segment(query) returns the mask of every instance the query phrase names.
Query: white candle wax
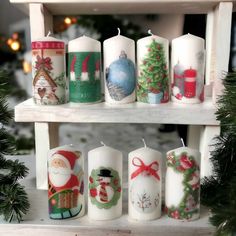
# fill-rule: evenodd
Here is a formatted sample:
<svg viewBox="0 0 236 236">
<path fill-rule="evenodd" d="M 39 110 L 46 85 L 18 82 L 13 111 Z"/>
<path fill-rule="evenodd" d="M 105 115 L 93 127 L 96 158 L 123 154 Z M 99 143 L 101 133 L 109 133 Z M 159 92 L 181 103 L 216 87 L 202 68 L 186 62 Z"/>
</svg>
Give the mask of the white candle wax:
<svg viewBox="0 0 236 236">
<path fill-rule="evenodd" d="M 120 104 L 135 102 L 136 73 L 135 70 L 135 45 L 134 41 L 128 38 L 121 35 L 117 35 L 104 41 L 104 73 L 105 95 L 105 102 L 113 104 Z"/>
<path fill-rule="evenodd" d="M 171 71 L 172 79 L 172 100 L 173 102 L 190 104 L 199 103 L 204 100 L 204 79 L 205 57 L 205 51 L 204 46 L 205 42 L 202 38 L 189 34 L 177 38 L 172 41 Z"/>
<path fill-rule="evenodd" d="M 137 95 L 137 101 L 154 104 L 164 103 L 169 101 L 169 51 L 169 42 L 167 39 L 154 35 L 152 35 L 141 39 L 137 41 L 137 68 L 138 72 Z"/>
<path fill-rule="evenodd" d="M 84 215 L 85 211 L 84 184 L 84 163 L 82 154 L 77 148 L 72 145 L 67 145 L 51 149 L 48 153 L 48 186 L 49 208 L 49 215 L 51 219 L 65 219 L 73 217 L 80 217 Z"/>
<path fill-rule="evenodd" d="M 122 213 L 122 153 L 119 151 L 107 146 L 103 146 L 92 150 L 88 152 L 88 215 L 90 219 L 97 220 L 108 220 L 120 217 Z"/>
<path fill-rule="evenodd" d="M 32 42 L 32 66 L 33 88 L 33 97 L 36 104 L 45 105 L 53 105 L 62 104 L 67 102 L 66 93 L 66 88 L 65 65 L 65 43 L 61 40 L 59 40 L 53 37 L 47 36 L 36 40 Z"/>
<path fill-rule="evenodd" d="M 129 184 L 129 200 L 128 204 L 129 208 L 129 218 L 137 220 L 152 220 L 161 217 L 161 169 L 162 157 L 161 153 L 157 151 L 147 147 L 143 147 L 129 153 L 129 161 L 128 165 L 129 169 L 129 178 L 128 176 Z"/>
<path fill-rule="evenodd" d="M 76 39 L 70 41 L 68 45 L 68 66 L 70 82 L 70 102 L 88 103 L 92 103 L 97 102 L 101 100 L 101 43 L 98 41 L 93 39 L 86 36 L 83 36 Z"/>
<path fill-rule="evenodd" d="M 166 176 L 165 197 L 165 201 L 167 213 L 169 217 L 177 219 L 186 220 L 194 220 L 199 218 L 200 212 L 200 152 L 196 150 L 191 149 L 187 147 L 181 147 L 167 152 L 167 169 Z"/>
</svg>

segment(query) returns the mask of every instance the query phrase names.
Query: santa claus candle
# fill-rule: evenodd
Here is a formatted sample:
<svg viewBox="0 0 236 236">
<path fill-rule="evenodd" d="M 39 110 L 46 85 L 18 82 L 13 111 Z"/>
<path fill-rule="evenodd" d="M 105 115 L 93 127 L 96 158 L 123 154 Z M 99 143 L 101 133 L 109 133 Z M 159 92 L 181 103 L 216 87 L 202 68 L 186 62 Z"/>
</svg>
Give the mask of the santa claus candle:
<svg viewBox="0 0 236 236">
<path fill-rule="evenodd" d="M 200 152 L 196 150 L 191 149 L 187 147 L 181 147 L 167 152 L 167 168 L 166 177 L 165 196 L 165 200 L 167 215 L 172 218 L 176 219 L 185 220 L 191 221 L 199 218 L 200 212 Z"/>
<path fill-rule="evenodd" d="M 129 218 L 137 220 L 152 220 L 161 217 L 161 169 L 162 157 L 161 153 L 148 147 L 145 146 L 129 153 L 128 161 L 129 173 L 129 178 L 128 176 L 129 184 L 129 202 L 128 200 Z"/>
<path fill-rule="evenodd" d="M 97 220 L 110 220 L 121 216 L 122 212 L 122 153 L 119 151 L 105 145 L 100 147 L 92 150 L 88 152 L 88 215 L 90 219 Z"/>
<path fill-rule="evenodd" d="M 169 76 L 168 69 L 169 71 L 168 54 L 169 56 L 168 50 L 169 44 L 168 40 L 152 34 L 149 29 L 150 36 L 141 39 L 137 41 L 137 68 L 138 72 L 137 93 L 137 101 L 154 104 L 164 103 L 169 101 Z"/>
<path fill-rule="evenodd" d="M 202 38 L 189 34 L 177 38 L 172 41 L 172 59 L 171 63 L 172 85 L 172 95 L 171 97 L 173 102 L 191 104 L 203 102 L 204 98 L 204 79 L 205 57 L 205 51 L 204 46 L 205 42 Z"/>
<path fill-rule="evenodd" d="M 69 96 L 71 102 L 86 103 L 90 103 L 99 102 L 101 99 L 101 46 L 100 42 L 91 38 L 84 36 L 75 39 L 70 41 L 68 45 L 68 70 L 70 82 L 69 87 Z"/>
<path fill-rule="evenodd" d="M 66 93 L 66 87 L 65 64 L 65 43 L 62 41 L 50 36 L 47 36 L 40 39 L 38 39 L 32 42 L 32 66 L 33 88 L 33 98 L 36 104 L 45 105 L 53 105 L 62 104 L 67 102 Z"/>
<path fill-rule="evenodd" d="M 136 73 L 135 70 L 135 45 L 134 41 L 124 36 L 120 35 L 120 31 L 118 31 L 118 35 L 108 39 L 104 41 L 104 70 L 105 98 L 105 102 L 113 104 L 120 104 L 135 102 Z"/>
<path fill-rule="evenodd" d="M 83 160 L 82 153 L 76 149 L 73 145 L 67 145 L 60 147 L 56 148 L 49 151 L 48 158 L 48 191 L 49 211 L 49 215 L 51 219 L 65 219 L 73 217 L 79 217 L 84 215 L 85 211 L 84 188 L 84 181 Z"/>
</svg>

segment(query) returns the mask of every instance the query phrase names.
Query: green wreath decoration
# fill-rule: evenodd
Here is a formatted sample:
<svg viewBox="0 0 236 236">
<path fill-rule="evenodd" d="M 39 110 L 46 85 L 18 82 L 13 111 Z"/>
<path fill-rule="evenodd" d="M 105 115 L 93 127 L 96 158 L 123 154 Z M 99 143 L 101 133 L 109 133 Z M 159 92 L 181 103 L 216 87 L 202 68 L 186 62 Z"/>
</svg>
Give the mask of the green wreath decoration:
<svg viewBox="0 0 236 236">
<path fill-rule="evenodd" d="M 177 207 L 172 206 L 168 208 L 166 206 L 166 212 L 168 216 L 174 218 L 183 220 L 184 219 L 191 219 L 194 214 L 199 213 L 199 209 L 188 210 L 187 207 L 187 202 L 189 198 L 193 199 L 196 205 L 200 204 L 199 203 L 199 199 L 200 181 L 195 185 L 193 186 L 188 182 L 192 180 L 193 173 L 194 174 L 199 171 L 199 167 L 195 160 L 193 156 L 188 156 L 187 152 L 183 152 L 179 155 L 176 155 L 175 152 L 172 152 L 168 154 L 167 159 L 167 166 L 173 168 L 175 172 L 179 173 L 182 172 L 184 177 L 182 182 L 184 187 L 184 195 L 180 203 Z M 183 165 L 184 161 L 186 161 L 185 164 L 184 163 Z"/>
<path fill-rule="evenodd" d="M 121 183 L 119 175 L 119 173 L 115 170 L 111 168 L 103 167 L 101 167 L 97 169 L 94 169 L 91 171 L 91 175 L 89 177 L 89 196 L 92 203 L 92 204 L 96 205 L 99 209 L 108 209 L 112 207 L 113 206 L 115 206 L 120 198 L 121 194 Z M 92 196 L 92 190 L 97 188 L 99 186 L 98 175 L 102 169 L 106 169 L 110 171 L 112 176 L 111 179 L 110 185 L 113 189 L 114 190 L 114 194 L 112 198 L 109 202 L 106 203 L 102 203 L 100 202 L 96 199 L 97 198 Z"/>
</svg>

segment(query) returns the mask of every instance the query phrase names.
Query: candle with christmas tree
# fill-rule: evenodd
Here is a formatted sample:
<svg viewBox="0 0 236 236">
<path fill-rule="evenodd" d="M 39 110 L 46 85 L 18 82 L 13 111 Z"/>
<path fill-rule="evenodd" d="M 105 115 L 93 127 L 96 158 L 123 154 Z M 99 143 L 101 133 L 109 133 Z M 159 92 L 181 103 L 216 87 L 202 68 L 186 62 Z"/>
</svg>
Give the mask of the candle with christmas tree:
<svg viewBox="0 0 236 236">
<path fill-rule="evenodd" d="M 36 40 L 32 42 L 32 66 L 33 88 L 33 98 L 36 104 L 45 105 L 54 105 L 63 104 L 67 102 L 66 93 L 66 87 L 65 64 L 65 43 L 62 41 L 50 36 L 50 31 L 47 36 Z"/>
<path fill-rule="evenodd" d="M 105 91 L 105 102 L 113 104 L 120 104 L 135 102 L 136 73 L 135 70 L 135 45 L 134 41 L 124 36 L 120 35 L 120 31 L 118 28 L 118 35 L 104 41 L 104 71 L 105 71 L 104 75 Z"/>
<path fill-rule="evenodd" d="M 85 211 L 84 188 L 84 181 L 83 160 L 82 153 L 76 149 L 73 145 L 66 145 L 50 150 L 48 156 L 48 187 L 49 209 L 49 215 L 51 219 L 65 219 L 73 217 L 79 217 L 84 215 Z"/>
<path fill-rule="evenodd" d="M 204 39 L 190 34 L 188 34 L 177 38 L 172 41 L 172 71 L 172 101 L 179 103 L 191 103 L 189 104 L 199 103 L 204 101 L 204 78 L 205 58 Z"/>
<path fill-rule="evenodd" d="M 99 102 L 101 99 L 101 68 L 100 64 L 101 52 L 101 43 L 98 41 L 88 37 L 84 36 L 75 39 L 70 41 L 68 47 L 68 66 L 70 82 L 69 87 L 69 96 L 71 102 L 86 103 L 90 103 Z"/>
<path fill-rule="evenodd" d="M 120 217 L 122 213 L 122 153 L 119 151 L 107 146 L 102 143 L 104 145 L 88 152 L 88 203 L 88 215 L 90 219 L 97 220 L 109 220 Z"/>
<path fill-rule="evenodd" d="M 184 146 L 167 152 L 167 165 L 165 193 L 165 199 L 167 215 L 172 218 L 176 219 L 185 220 L 191 221 L 199 218 L 200 214 L 200 152 L 189 148 Z"/>
<path fill-rule="evenodd" d="M 129 182 L 129 199 L 128 203 L 129 209 L 129 217 L 136 220 L 152 220 L 161 217 L 161 169 L 162 157 L 161 153 L 146 146 L 144 141 L 144 147 L 138 149 L 129 153 L 129 164 L 128 162 L 129 172 L 128 178 Z"/>
<path fill-rule="evenodd" d="M 168 40 L 152 34 L 150 30 L 147 32 L 152 35 L 138 40 L 137 45 L 138 82 L 137 85 L 137 101 L 153 104 L 165 103 L 169 101 L 169 76 L 168 69 L 169 65 L 168 60 L 168 50 L 169 44 Z"/>
</svg>

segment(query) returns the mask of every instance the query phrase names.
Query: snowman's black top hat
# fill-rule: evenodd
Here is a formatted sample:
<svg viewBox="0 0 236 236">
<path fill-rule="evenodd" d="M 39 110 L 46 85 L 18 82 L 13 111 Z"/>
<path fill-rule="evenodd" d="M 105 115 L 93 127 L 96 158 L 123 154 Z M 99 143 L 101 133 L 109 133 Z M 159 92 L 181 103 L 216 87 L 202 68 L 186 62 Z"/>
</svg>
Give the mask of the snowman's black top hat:
<svg viewBox="0 0 236 236">
<path fill-rule="evenodd" d="M 108 169 L 100 169 L 100 174 L 99 172 L 98 176 L 107 177 L 114 177 L 111 175 L 111 171 Z"/>
</svg>

